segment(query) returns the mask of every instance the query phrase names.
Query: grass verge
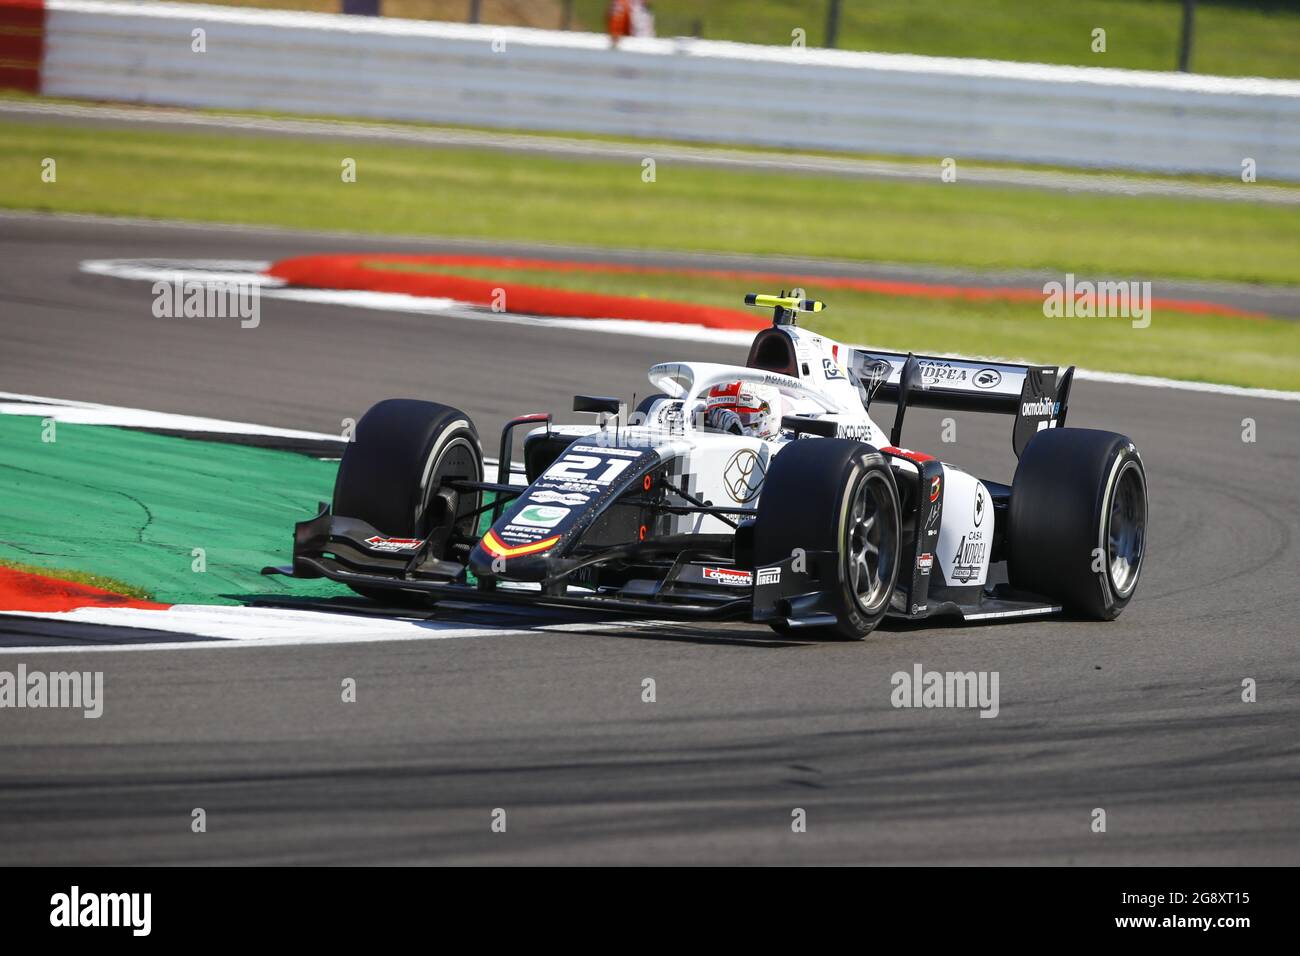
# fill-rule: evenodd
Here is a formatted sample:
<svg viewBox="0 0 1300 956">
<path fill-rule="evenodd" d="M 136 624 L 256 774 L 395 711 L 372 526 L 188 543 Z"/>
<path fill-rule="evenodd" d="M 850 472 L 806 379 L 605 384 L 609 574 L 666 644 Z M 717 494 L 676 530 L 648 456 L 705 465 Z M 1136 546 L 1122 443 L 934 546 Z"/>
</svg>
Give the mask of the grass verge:
<svg viewBox="0 0 1300 956">
<path fill-rule="evenodd" d="M 1039 269 L 1093 275 L 1300 283 L 1300 219 L 1292 208 L 1177 198 L 1082 195 L 935 183 L 863 181 L 658 165 L 655 182 L 643 182 L 641 162 L 582 161 L 474 150 L 433 150 L 393 145 L 129 130 L 94 130 L 71 126 L 0 122 L 0 162 L 12 173 L 0 198 L 1 207 L 392 233 L 556 242 L 613 247 L 772 254 L 946 265 L 988 269 Z M 44 157 L 56 159 L 57 181 L 44 183 L 40 173 Z M 345 159 L 356 162 L 356 182 L 342 181 Z"/>
</svg>

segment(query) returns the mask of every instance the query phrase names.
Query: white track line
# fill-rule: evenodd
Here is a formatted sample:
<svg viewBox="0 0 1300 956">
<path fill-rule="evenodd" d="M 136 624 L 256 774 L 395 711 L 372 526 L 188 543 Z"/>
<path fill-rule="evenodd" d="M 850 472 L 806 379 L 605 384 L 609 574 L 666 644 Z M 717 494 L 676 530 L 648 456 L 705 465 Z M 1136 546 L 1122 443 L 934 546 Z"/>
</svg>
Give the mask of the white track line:
<svg viewBox="0 0 1300 956">
<path fill-rule="evenodd" d="M 64 612 L 0 611 L 5 616 L 193 635 L 211 640 L 107 644 L 73 644 L 0 647 L 0 656 L 66 653 L 278 647 L 498 637 L 550 632 L 612 630 L 657 626 L 657 621 L 579 622 L 523 624 L 509 618 L 497 627 L 469 626 L 437 621 L 330 612 L 243 606 L 176 605 L 164 610 L 86 607 Z"/>
<path fill-rule="evenodd" d="M 331 442 L 341 446 L 346 442 L 341 435 L 292 429 L 219 419 L 185 415 L 18 393 L 0 391 L 0 414 L 48 418 L 63 423 L 190 432 L 221 435 L 242 435 Z M 524 470 L 522 462 L 514 462 L 511 470 L 522 477 Z M 495 469 L 498 459 L 484 458 L 485 465 Z"/>
<path fill-rule="evenodd" d="M 282 428 L 210 418 L 153 411 L 144 409 L 112 406 L 0 391 L 0 414 L 47 417 L 62 423 L 96 425 L 235 435 L 252 435 L 304 440 L 328 441 L 343 444 L 341 435 Z"/>
</svg>

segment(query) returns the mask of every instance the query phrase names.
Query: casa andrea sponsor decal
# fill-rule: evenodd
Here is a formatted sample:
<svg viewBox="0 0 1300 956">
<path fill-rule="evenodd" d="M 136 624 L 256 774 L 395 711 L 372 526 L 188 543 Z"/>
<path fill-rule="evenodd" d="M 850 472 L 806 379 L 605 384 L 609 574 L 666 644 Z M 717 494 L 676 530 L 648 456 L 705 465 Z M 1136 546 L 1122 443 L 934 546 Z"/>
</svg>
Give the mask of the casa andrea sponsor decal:
<svg viewBox="0 0 1300 956">
<path fill-rule="evenodd" d="M 953 558 L 950 577 L 953 581 L 967 583 L 980 577 L 985 559 L 986 544 L 980 531 L 973 531 L 968 535 L 964 535 Z"/>
<path fill-rule="evenodd" d="M 920 365 L 922 380 L 926 383 L 958 384 L 966 382 L 969 373 L 966 369 L 946 361 L 921 360 Z"/>
</svg>

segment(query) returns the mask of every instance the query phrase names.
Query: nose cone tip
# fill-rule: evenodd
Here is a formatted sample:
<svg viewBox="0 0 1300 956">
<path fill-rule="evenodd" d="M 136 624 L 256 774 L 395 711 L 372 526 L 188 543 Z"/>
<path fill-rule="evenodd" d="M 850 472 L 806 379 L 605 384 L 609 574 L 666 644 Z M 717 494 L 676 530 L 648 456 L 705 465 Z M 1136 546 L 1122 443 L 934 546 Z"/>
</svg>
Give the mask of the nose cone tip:
<svg viewBox="0 0 1300 956">
<path fill-rule="evenodd" d="M 549 577 L 551 569 L 551 553 L 561 536 L 557 535 L 542 540 L 513 543 L 501 540 L 493 531 L 489 531 L 472 550 L 469 559 L 469 570 L 477 577 L 488 579 L 498 579 L 528 581 L 538 581 Z"/>
</svg>

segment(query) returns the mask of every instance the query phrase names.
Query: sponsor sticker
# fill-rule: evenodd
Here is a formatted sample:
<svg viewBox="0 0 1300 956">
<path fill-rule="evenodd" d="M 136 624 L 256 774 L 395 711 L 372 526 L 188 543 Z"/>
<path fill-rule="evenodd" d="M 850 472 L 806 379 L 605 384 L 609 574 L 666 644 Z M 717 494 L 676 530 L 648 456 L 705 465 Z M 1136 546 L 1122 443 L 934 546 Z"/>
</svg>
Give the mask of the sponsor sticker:
<svg viewBox="0 0 1300 956">
<path fill-rule="evenodd" d="M 823 358 L 822 363 L 824 375 L 827 380 L 834 380 L 844 378 L 843 372 L 837 364 L 830 358 Z"/>
<path fill-rule="evenodd" d="M 758 585 L 770 585 L 780 583 L 782 569 L 779 565 L 774 567 L 760 568 L 757 572 L 757 581 Z"/>
<path fill-rule="evenodd" d="M 572 512 L 570 508 L 547 505 L 526 504 L 512 519 L 511 524 L 540 528 L 553 528 Z"/>
<path fill-rule="evenodd" d="M 983 368 L 976 372 L 973 377 L 972 381 L 975 387 L 982 389 L 991 389 L 996 387 L 1002 382 L 1002 376 L 997 370 L 990 368 Z"/>
<path fill-rule="evenodd" d="M 723 484 L 732 500 L 738 503 L 746 503 L 754 499 L 759 495 L 765 476 L 765 467 L 758 454 L 749 449 L 742 449 L 734 454 L 728 462 L 723 471 Z"/>
<path fill-rule="evenodd" d="M 572 450 L 578 452 L 583 452 L 594 453 L 602 455 L 610 455 L 630 457 L 635 458 L 640 456 L 645 452 L 634 449 L 611 447 L 598 447 L 587 445 L 575 445 Z"/>
<path fill-rule="evenodd" d="M 870 442 L 873 438 L 874 432 L 873 428 L 867 424 L 837 424 L 837 437 L 860 441 Z"/>
<path fill-rule="evenodd" d="M 892 364 L 888 361 L 883 359 L 871 359 L 864 362 L 858 371 L 859 377 L 869 396 L 873 395 L 880 385 L 889 379 L 893 370 Z"/>
<path fill-rule="evenodd" d="M 398 552 L 415 550 L 423 543 L 423 539 L 405 538 L 398 538 L 375 535 L 365 539 L 365 544 L 372 550 L 382 552 Z"/>
<path fill-rule="evenodd" d="M 765 373 L 761 381 L 763 384 L 790 389 L 798 389 L 803 386 L 799 379 L 769 372 Z"/>
<path fill-rule="evenodd" d="M 715 583 L 733 586 L 748 586 L 752 584 L 752 573 L 746 570 L 730 568 L 704 567 L 702 571 L 704 578 Z"/>
<path fill-rule="evenodd" d="M 662 426 L 675 427 L 684 424 L 684 402 L 666 402 L 660 405 L 656 412 L 656 422 Z"/>
<path fill-rule="evenodd" d="M 590 495 L 578 493 L 566 493 L 550 490 L 541 490 L 532 493 L 527 500 L 541 504 L 559 504 L 574 507 L 590 502 Z"/>
<path fill-rule="evenodd" d="M 927 552 L 919 555 L 917 559 L 917 567 L 922 575 L 929 575 L 933 564 L 933 555 Z"/>
<path fill-rule="evenodd" d="M 978 528 L 981 524 L 984 516 L 985 504 L 984 494 L 982 489 L 977 489 L 974 507 L 974 526 Z"/>
<path fill-rule="evenodd" d="M 920 365 L 923 384 L 957 384 L 965 382 L 968 374 L 966 370 L 946 362 L 921 361 Z"/>
<path fill-rule="evenodd" d="M 982 572 L 986 546 L 979 532 L 973 532 L 968 536 L 963 536 L 952 562 L 952 570 L 950 576 L 952 580 L 964 583 L 977 579 Z"/>
<path fill-rule="evenodd" d="M 1031 417 L 1048 416 L 1054 418 L 1059 415 L 1059 403 L 1049 398 L 1044 397 L 1035 401 L 1022 403 L 1021 413 L 1023 417 Z"/>
<path fill-rule="evenodd" d="M 939 497 L 941 489 L 941 476 L 936 475 L 931 479 L 929 495 L 929 500 L 932 504 L 937 501 Z"/>
</svg>

